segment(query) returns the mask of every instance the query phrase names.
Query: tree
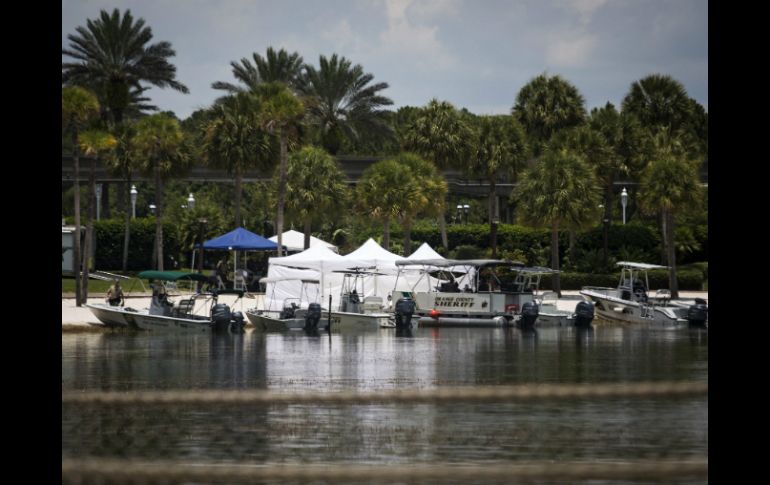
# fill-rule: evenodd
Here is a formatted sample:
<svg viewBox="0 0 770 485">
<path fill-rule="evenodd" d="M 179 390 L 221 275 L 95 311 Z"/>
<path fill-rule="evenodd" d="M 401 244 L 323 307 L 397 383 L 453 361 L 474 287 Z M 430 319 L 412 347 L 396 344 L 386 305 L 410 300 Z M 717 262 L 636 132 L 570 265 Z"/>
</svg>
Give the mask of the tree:
<svg viewBox="0 0 770 485">
<path fill-rule="evenodd" d="M 702 189 L 699 182 L 697 172 L 697 162 L 687 159 L 683 149 L 678 149 L 675 143 L 662 141 L 658 156 L 650 162 L 643 175 L 640 194 L 640 203 L 646 212 L 659 214 L 661 218 L 662 235 L 664 240 L 669 268 L 669 282 L 672 298 L 678 298 L 678 285 L 676 267 L 676 249 L 674 235 L 674 216 L 676 212 L 682 209 L 693 206 L 702 200 Z"/>
<path fill-rule="evenodd" d="M 126 272 L 128 265 L 128 252 L 130 240 L 130 229 L 131 211 L 130 202 L 132 182 L 132 171 L 139 166 L 134 145 L 134 140 L 136 133 L 134 123 L 125 123 L 115 128 L 116 135 L 116 145 L 114 150 L 110 152 L 109 156 L 105 157 L 105 162 L 110 171 L 118 175 L 125 180 L 125 200 L 124 231 L 124 238 L 122 264 L 122 270 Z"/>
<path fill-rule="evenodd" d="M 374 76 L 369 73 L 364 73 L 362 65 L 352 65 L 351 61 L 333 54 L 330 59 L 320 55 L 318 69 L 308 64 L 304 65 L 304 74 L 298 81 L 298 89 L 307 99 L 307 111 L 310 122 L 319 128 L 322 146 L 332 155 L 336 155 L 342 143 L 343 136 L 355 141 L 364 135 L 374 137 L 389 136 L 393 133 L 386 120 L 382 107 L 393 104 L 392 100 L 378 93 L 389 86 L 384 82 L 369 85 Z"/>
<path fill-rule="evenodd" d="M 322 149 L 314 147 L 305 147 L 301 151 L 292 153 L 289 159 L 287 170 L 286 191 L 287 199 L 286 208 L 288 213 L 303 220 L 304 248 L 309 248 L 311 227 L 312 221 L 316 217 L 334 213 L 347 207 L 348 191 L 345 175 L 334 158 Z"/>
<path fill-rule="evenodd" d="M 445 169 L 451 167 L 464 168 L 472 156 L 475 144 L 476 134 L 471 126 L 449 102 L 432 99 L 422 110 L 404 134 L 403 143 L 406 150 L 414 152 L 435 163 L 438 169 Z M 446 222 L 443 213 L 439 219 L 443 247 L 448 249 L 448 241 L 446 233 Z"/>
<path fill-rule="evenodd" d="M 290 139 L 296 132 L 297 127 L 306 112 L 302 102 L 284 85 L 279 83 L 269 83 L 260 87 L 260 95 L 263 101 L 260 119 L 262 125 L 270 134 L 276 134 L 279 140 L 280 147 L 277 212 L 276 224 L 278 251 L 278 256 L 282 256 L 282 238 L 284 218 L 286 187 L 286 177 L 288 161 L 288 147 Z"/>
<path fill-rule="evenodd" d="M 532 169 L 525 172 L 520 183 L 514 190 L 511 197 L 516 201 L 518 216 L 525 223 L 537 226 L 551 226 L 551 265 L 554 270 L 560 270 L 559 255 L 559 230 L 562 225 L 578 225 L 595 219 L 600 198 L 600 190 L 593 173 L 579 156 L 564 149 L 548 150 Z M 553 275 L 554 289 L 561 297 L 559 273 Z"/>
<path fill-rule="evenodd" d="M 241 86 L 221 81 L 212 83 L 212 89 L 225 90 L 233 94 L 248 92 L 256 93 L 260 85 L 265 83 L 278 82 L 282 83 L 289 87 L 295 87 L 302 70 L 303 58 L 296 52 L 290 54 L 282 48 L 276 52 L 272 47 L 268 47 L 265 58 L 255 52 L 252 56 L 254 61 L 253 65 L 246 57 L 241 59 L 240 64 L 235 61 L 231 62 L 233 76 L 240 82 Z"/>
<path fill-rule="evenodd" d="M 62 54 L 71 57 L 76 61 L 62 63 L 62 83 L 88 87 L 96 93 L 109 119 L 116 124 L 120 124 L 127 109 L 146 100 L 140 95 L 146 88 L 141 84 L 145 82 L 161 88 L 169 87 L 183 93 L 188 93 L 188 88 L 176 80 L 176 67 L 167 60 L 176 54 L 169 42 L 160 42 L 148 45 L 153 36 L 150 26 L 146 28 L 144 19 L 140 18 L 136 22 L 128 9 L 122 17 L 117 7 L 111 14 L 102 9 L 98 20 L 87 19 L 87 27 L 77 26 L 75 35 L 69 33 L 67 37 L 70 42 L 69 49 L 62 49 Z"/>
<path fill-rule="evenodd" d="M 80 199 L 79 176 L 79 145 L 77 140 L 80 131 L 85 127 L 87 123 L 98 115 L 99 109 L 99 104 L 95 95 L 86 89 L 78 87 L 64 87 L 62 91 L 62 128 L 70 134 L 71 139 L 74 170 L 74 208 L 75 226 L 74 249 L 74 266 L 76 289 L 76 306 L 80 306 L 85 301 L 81 299 L 81 269 L 82 265 L 81 244 Z"/>
<path fill-rule="evenodd" d="M 138 154 L 144 161 L 143 169 L 145 173 L 152 173 L 155 181 L 156 228 L 155 241 L 155 253 L 157 260 L 157 269 L 163 271 L 163 234 L 162 230 L 163 198 L 163 178 L 186 166 L 187 158 L 182 150 L 183 136 L 178 120 L 162 113 L 144 118 L 137 123 L 136 145 Z"/>
<path fill-rule="evenodd" d="M 235 227 L 242 226 L 241 209 L 242 183 L 244 172 L 251 168 L 268 169 L 270 162 L 270 143 L 267 135 L 260 127 L 260 100 L 251 93 L 240 93 L 224 99 L 213 108 L 212 118 L 205 127 L 203 151 L 206 162 L 213 166 L 226 169 L 228 173 L 234 176 L 235 186 Z"/>
<path fill-rule="evenodd" d="M 526 162 L 528 155 L 528 148 L 523 129 L 516 119 L 511 116 L 484 116 L 478 118 L 479 133 L 478 142 L 474 155 L 470 160 L 468 172 L 483 177 L 489 182 L 488 205 L 488 214 L 492 244 L 492 257 L 496 258 L 496 232 L 499 215 L 496 193 L 496 183 L 502 177 L 516 177 Z"/>
<path fill-rule="evenodd" d="M 557 131 L 577 125 L 584 121 L 585 117 L 584 99 L 575 86 L 557 75 L 550 77 L 546 74 L 541 74 L 533 79 L 520 90 L 516 98 L 516 102 L 512 110 L 513 115 L 519 119 L 532 143 L 535 156 L 539 156 L 543 151 L 547 143 Z"/>
</svg>

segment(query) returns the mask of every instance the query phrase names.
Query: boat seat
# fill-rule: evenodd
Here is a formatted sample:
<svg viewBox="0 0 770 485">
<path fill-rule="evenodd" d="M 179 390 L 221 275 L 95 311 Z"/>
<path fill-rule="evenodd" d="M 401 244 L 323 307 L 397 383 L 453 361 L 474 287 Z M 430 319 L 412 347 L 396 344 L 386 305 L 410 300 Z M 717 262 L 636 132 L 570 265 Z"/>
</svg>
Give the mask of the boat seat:
<svg viewBox="0 0 770 485">
<path fill-rule="evenodd" d="M 656 301 L 664 303 L 667 303 L 671 298 L 671 294 L 670 290 L 666 289 L 661 289 L 657 290 L 654 297 Z"/>
<path fill-rule="evenodd" d="M 363 309 L 366 313 L 366 311 L 380 311 L 382 308 L 383 301 L 382 297 L 378 296 L 368 296 L 364 298 L 363 305 Z"/>
<path fill-rule="evenodd" d="M 189 299 L 185 299 L 179 300 L 175 309 L 177 315 L 182 316 L 191 314 L 193 310 L 195 300 L 191 298 Z"/>
</svg>

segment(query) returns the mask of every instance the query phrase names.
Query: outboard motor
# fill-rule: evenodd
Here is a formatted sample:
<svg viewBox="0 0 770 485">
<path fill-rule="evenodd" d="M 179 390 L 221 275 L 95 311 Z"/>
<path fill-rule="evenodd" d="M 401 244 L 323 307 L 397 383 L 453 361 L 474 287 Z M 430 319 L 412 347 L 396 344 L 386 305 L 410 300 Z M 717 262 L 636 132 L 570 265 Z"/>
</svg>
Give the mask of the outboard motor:
<svg viewBox="0 0 770 485">
<path fill-rule="evenodd" d="M 536 303 L 531 301 L 527 301 L 522 306 L 521 313 L 521 317 L 519 323 L 521 327 L 533 327 L 537 318 L 539 314 L 539 309 Z"/>
<path fill-rule="evenodd" d="M 232 317 L 230 309 L 228 305 L 222 303 L 218 303 L 213 306 L 211 310 L 211 317 L 214 326 L 214 330 L 219 331 L 225 331 L 229 328 Z"/>
<path fill-rule="evenodd" d="M 594 318 L 595 314 L 595 309 L 593 303 L 583 300 L 576 305 L 575 312 L 574 325 L 577 327 L 590 327 L 591 323 Z"/>
<path fill-rule="evenodd" d="M 706 300 L 699 298 L 695 298 L 695 304 L 689 307 L 687 313 L 687 319 L 690 327 L 705 327 L 706 323 L 708 320 L 708 308 Z"/>
<path fill-rule="evenodd" d="M 320 320 L 322 315 L 321 306 L 319 303 L 310 303 L 308 307 L 307 312 L 305 316 L 305 324 L 304 326 L 305 330 L 310 330 L 317 329 Z"/>
<path fill-rule="evenodd" d="M 396 328 L 411 328 L 411 320 L 416 308 L 415 302 L 410 298 L 404 297 L 397 300 L 395 307 L 395 314 Z"/>
<path fill-rule="evenodd" d="M 230 328 L 231 332 L 236 333 L 244 332 L 243 331 L 245 324 L 244 316 L 241 311 L 237 311 L 232 313 L 231 317 Z"/>
</svg>

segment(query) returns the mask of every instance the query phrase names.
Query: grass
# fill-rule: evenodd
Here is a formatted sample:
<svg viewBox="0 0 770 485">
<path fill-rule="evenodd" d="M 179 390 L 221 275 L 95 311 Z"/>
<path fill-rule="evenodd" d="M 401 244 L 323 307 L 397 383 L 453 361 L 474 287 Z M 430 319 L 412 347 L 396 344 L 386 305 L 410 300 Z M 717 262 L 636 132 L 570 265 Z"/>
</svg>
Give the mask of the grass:
<svg viewBox="0 0 770 485">
<path fill-rule="evenodd" d="M 89 279 L 88 288 L 89 295 L 106 294 L 108 288 L 112 285 L 112 281 L 106 281 L 93 279 Z M 121 285 L 123 288 L 125 294 L 131 289 L 133 291 L 142 291 L 142 286 L 138 278 L 132 278 L 128 280 L 121 280 Z M 75 293 L 75 281 L 74 277 L 70 278 L 62 277 L 62 293 Z"/>
</svg>

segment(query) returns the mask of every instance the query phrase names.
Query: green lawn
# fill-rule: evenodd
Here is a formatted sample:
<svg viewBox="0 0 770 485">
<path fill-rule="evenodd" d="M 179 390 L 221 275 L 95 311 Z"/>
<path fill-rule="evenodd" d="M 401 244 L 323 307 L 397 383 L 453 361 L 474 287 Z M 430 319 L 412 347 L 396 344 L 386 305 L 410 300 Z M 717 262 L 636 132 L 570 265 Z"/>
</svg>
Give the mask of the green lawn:
<svg viewBox="0 0 770 485">
<path fill-rule="evenodd" d="M 112 285 L 112 281 L 105 281 L 93 279 L 89 279 L 88 289 L 89 295 L 106 294 L 108 288 Z M 128 280 L 121 280 L 121 285 L 123 288 L 124 292 L 128 292 L 130 288 L 134 291 L 142 291 L 142 286 L 138 278 L 132 278 Z M 62 280 L 62 293 L 75 293 L 75 279 L 63 277 Z M 147 287 L 146 282 L 144 287 Z"/>
</svg>

